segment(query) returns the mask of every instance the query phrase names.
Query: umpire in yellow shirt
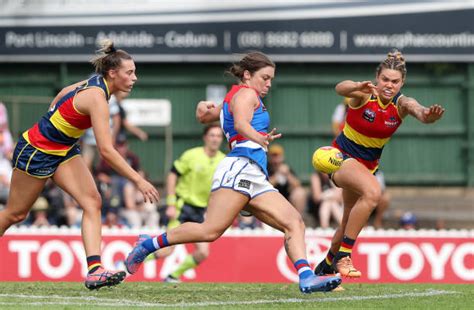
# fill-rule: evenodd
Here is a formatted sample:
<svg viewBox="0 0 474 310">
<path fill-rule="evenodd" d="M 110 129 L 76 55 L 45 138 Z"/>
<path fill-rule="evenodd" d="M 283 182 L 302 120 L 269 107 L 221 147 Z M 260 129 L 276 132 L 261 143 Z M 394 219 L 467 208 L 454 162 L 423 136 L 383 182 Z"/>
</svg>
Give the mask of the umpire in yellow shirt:
<svg viewBox="0 0 474 310">
<path fill-rule="evenodd" d="M 201 223 L 204 221 L 204 217 L 210 194 L 212 178 L 217 167 L 220 162 L 226 155 L 219 150 L 223 139 L 223 135 L 222 130 L 218 124 L 213 124 L 205 127 L 203 134 L 204 146 L 192 148 L 186 151 L 175 161 L 171 170 L 167 177 L 166 187 L 167 195 L 166 201 L 167 207 L 166 213 L 170 220 L 168 225 L 168 229 L 173 228 L 185 222 L 194 222 Z M 207 258 L 209 254 L 209 243 L 195 243 L 195 250 L 192 254 L 188 255 L 178 268 L 164 279 L 167 282 L 179 282 L 179 279 L 184 272 L 195 267 Z M 162 258 L 171 254 L 174 247 L 168 247 L 154 253 L 157 258 Z"/>
</svg>

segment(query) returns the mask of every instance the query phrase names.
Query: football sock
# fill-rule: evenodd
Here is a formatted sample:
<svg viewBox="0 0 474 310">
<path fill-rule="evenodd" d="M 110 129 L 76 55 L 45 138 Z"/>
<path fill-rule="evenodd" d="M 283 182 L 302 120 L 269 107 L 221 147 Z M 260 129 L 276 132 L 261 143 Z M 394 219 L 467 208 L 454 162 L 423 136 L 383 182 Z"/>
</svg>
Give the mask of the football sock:
<svg viewBox="0 0 474 310">
<path fill-rule="evenodd" d="M 87 257 L 88 273 L 92 273 L 96 271 L 100 266 L 101 268 L 101 259 L 100 255 L 92 255 L 94 256 L 89 256 Z"/>
<path fill-rule="evenodd" d="M 188 270 L 194 268 L 198 265 L 193 256 L 192 255 L 188 255 L 184 260 L 178 267 L 175 271 L 170 274 L 173 278 L 178 279 Z"/>
<path fill-rule="evenodd" d="M 307 278 L 314 275 L 306 259 L 300 259 L 295 262 L 294 265 L 298 273 L 300 281 L 301 280 Z"/>
<path fill-rule="evenodd" d="M 321 261 L 317 266 L 315 270 L 315 274 L 320 275 L 333 273 L 332 264 L 332 262 L 335 256 L 330 250 L 324 260 Z"/>
<path fill-rule="evenodd" d="M 330 267 L 332 266 L 332 262 L 334 258 L 335 255 L 330 251 L 328 251 L 327 255 L 324 261 L 323 261 L 326 266 Z"/>
<path fill-rule="evenodd" d="M 340 247 L 337 256 L 338 260 L 339 259 L 346 256 L 351 256 L 353 245 L 354 247 L 355 241 L 356 240 L 350 238 L 346 236 L 344 236 Z"/>
<path fill-rule="evenodd" d="M 163 248 L 169 246 L 169 243 L 167 239 L 167 233 L 163 233 L 163 234 L 153 238 L 150 238 L 146 240 L 141 245 L 151 253 L 161 248 Z"/>
</svg>

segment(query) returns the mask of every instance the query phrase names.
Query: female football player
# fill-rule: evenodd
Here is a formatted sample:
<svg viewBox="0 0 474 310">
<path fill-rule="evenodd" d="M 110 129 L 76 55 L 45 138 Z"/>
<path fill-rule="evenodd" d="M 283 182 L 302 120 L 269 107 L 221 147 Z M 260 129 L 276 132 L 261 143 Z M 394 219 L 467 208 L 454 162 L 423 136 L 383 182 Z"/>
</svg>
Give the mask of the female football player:
<svg viewBox="0 0 474 310">
<path fill-rule="evenodd" d="M 157 201 L 159 197 L 157 190 L 137 172 L 133 170 L 120 154 L 114 149 L 109 126 L 109 116 L 108 101 L 111 95 L 119 91 L 130 92 L 137 79 L 135 72 L 135 65 L 131 56 L 124 51 L 115 49 L 113 42 L 108 40 L 103 43 L 103 47 L 92 61 L 96 74 L 88 79 L 66 87 L 54 99 L 47 113 L 32 127 L 23 133 L 18 142 L 14 151 L 12 163 L 14 168 L 8 202 L 5 209 L 0 212 L 0 237 L 12 225 L 25 219 L 33 204 L 40 194 L 48 178 L 52 178 L 55 183 L 74 198 L 83 209 L 82 226 L 82 237 L 87 258 L 88 272 L 85 284 L 87 288 L 92 289 L 119 284 L 125 277 L 125 271 L 116 272 L 108 271 L 102 267 L 100 255 L 101 239 L 101 199 L 92 176 L 80 154 L 78 140 L 89 127 L 93 128 L 101 156 L 118 172 L 135 183 L 147 201 Z"/>
<path fill-rule="evenodd" d="M 441 118 L 445 110 L 441 106 L 436 104 L 429 107 L 422 106 L 416 99 L 404 96 L 400 92 L 406 78 L 406 67 L 403 55 L 397 50 L 393 50 L 381 64 L 376 68 L 376 84 L 369 81 L 356 82 L 348 80 L 337 83 L 336 92 L 340 95 L 349 98 L 346 120 L 343 130 L 334 140 L 333 145 L 343 153 L 344 160 L 339 170 L 332 174 L 332 179 L 336 185 L 343 189 L 344 209 L 342 223 L 336 231 L 332 241 L 332 246 L 327 256 L 316 268 L 315 273 L 320 275 L 331 274 L 335 271 L 346 277 L 358 278 L 362 274 L 353 265 L 351 258 L 352 249 L 361 230 L 365 225 L 370 215 L 381 199 L 381 187 L 374 174 L 377 170 L 382 150 L 407 115 L 411 115 L 421 122 L 427 124 L 433 123 Z"/>
<path fill-rule="evenodd" d="M 223 104 L 216 107 L 208 102 L 201 102 L 197 108 L 197 117 L 202 122 L 211 122 L 220 119 L 221 125 L 228 140 L 231 150 L 219 165 L 213 177 L 212 190 L 208 205 L 207 216 L 203 223 L 186 223 L 159 236 L 152 238 L 142 234 L 134 248 L 125 261 L 126 268 L 131 274 L 135 273 L 149 254 L 160 248 L 183 243 L 212 242 L 221 236 L 244 207 L 260 220 L 284 232 L 284 242 L 286 251 L 299 275 L 299 288 L 304 293 L 333 290 L 340 282 L 340 277 L 316 277 L 310 268 L 306 258 L 305 235 L 305 226 L 299 213 L 269 182 L 267 168 L 267 150 L 269 143 L 281 136 L 281 134 L 275 134 L 275 129 L 268 132 L 270 118 L 262 100 L 269 92 L 275 73 L 275 65 L 265 54 L 253 52 L 248 54 L 230 68 L 230 72 L 239 81 L 238 85 L 234 85 L 225 97 Z"/>
</svg>

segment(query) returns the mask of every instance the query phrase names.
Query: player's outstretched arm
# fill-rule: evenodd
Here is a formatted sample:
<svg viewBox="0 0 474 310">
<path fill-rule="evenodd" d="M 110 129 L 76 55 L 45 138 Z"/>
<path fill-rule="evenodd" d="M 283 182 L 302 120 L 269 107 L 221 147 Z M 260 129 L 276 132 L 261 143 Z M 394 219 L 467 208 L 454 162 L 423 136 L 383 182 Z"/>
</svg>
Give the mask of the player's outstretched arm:
<svg viewBox="0 0 474 310">
<path fill-rule="evenodd" d="M 352 99 L 348 100 L 348 104 L 352 107 L 356 107 L 366 101 L 368 97 L 372 94 L 378 96 L 375 85 L 370 81 L 364 81 L 360 82 L 356 81 L 346 80 L 337 84 L 335 88 L 336 92 L 340 95 Z"/>
<path fill-rule="evenodd" d="M 409 97 L 402 96 L 399 100 L 399 108 L 400 114 L 403 118 L 407 115 L 411 115 L 417 119 L 421 122 L 426 124 L 433 123 L 438 120 L 444 115 L 445 109 L 441 105 L 435 104 L 429 107 L 425 107 L 419 103 L 416 99 Z"/>
<path fill-rule="evenodd" d="M 114 147 L 112 141 L 112 137 L 109 125 L 109 116 L 108 105 L 104 95 L 97 89 L 91 89 L 80 94 L 81 106 L 91 117 L 92 126 L 97 142 L 97 146 L 100 154 L 104 159 L 114 170 L 134 183 L 143 195 L 146 202 L 157 202 L 159 199 L 159 194 L 155 187 L 141 176 L 138 172 L 134 170 L 118 152 Z"/>
</svg>

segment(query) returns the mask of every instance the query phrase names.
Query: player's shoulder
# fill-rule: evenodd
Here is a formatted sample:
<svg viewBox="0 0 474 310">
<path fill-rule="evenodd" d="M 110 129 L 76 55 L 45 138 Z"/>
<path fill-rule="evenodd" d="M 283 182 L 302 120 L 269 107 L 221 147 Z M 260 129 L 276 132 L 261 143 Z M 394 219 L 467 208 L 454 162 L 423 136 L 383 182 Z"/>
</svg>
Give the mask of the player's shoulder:
<svg viewBox="0 0 474 310">
<path fill-rule="evenodd" d="M 242 87 L 236 92 L 233 98 L 234 102 L 235 100 L 244 101 L 258 101 L 258 95 L 254 89 L 247 87 Z"/>
</svg>

